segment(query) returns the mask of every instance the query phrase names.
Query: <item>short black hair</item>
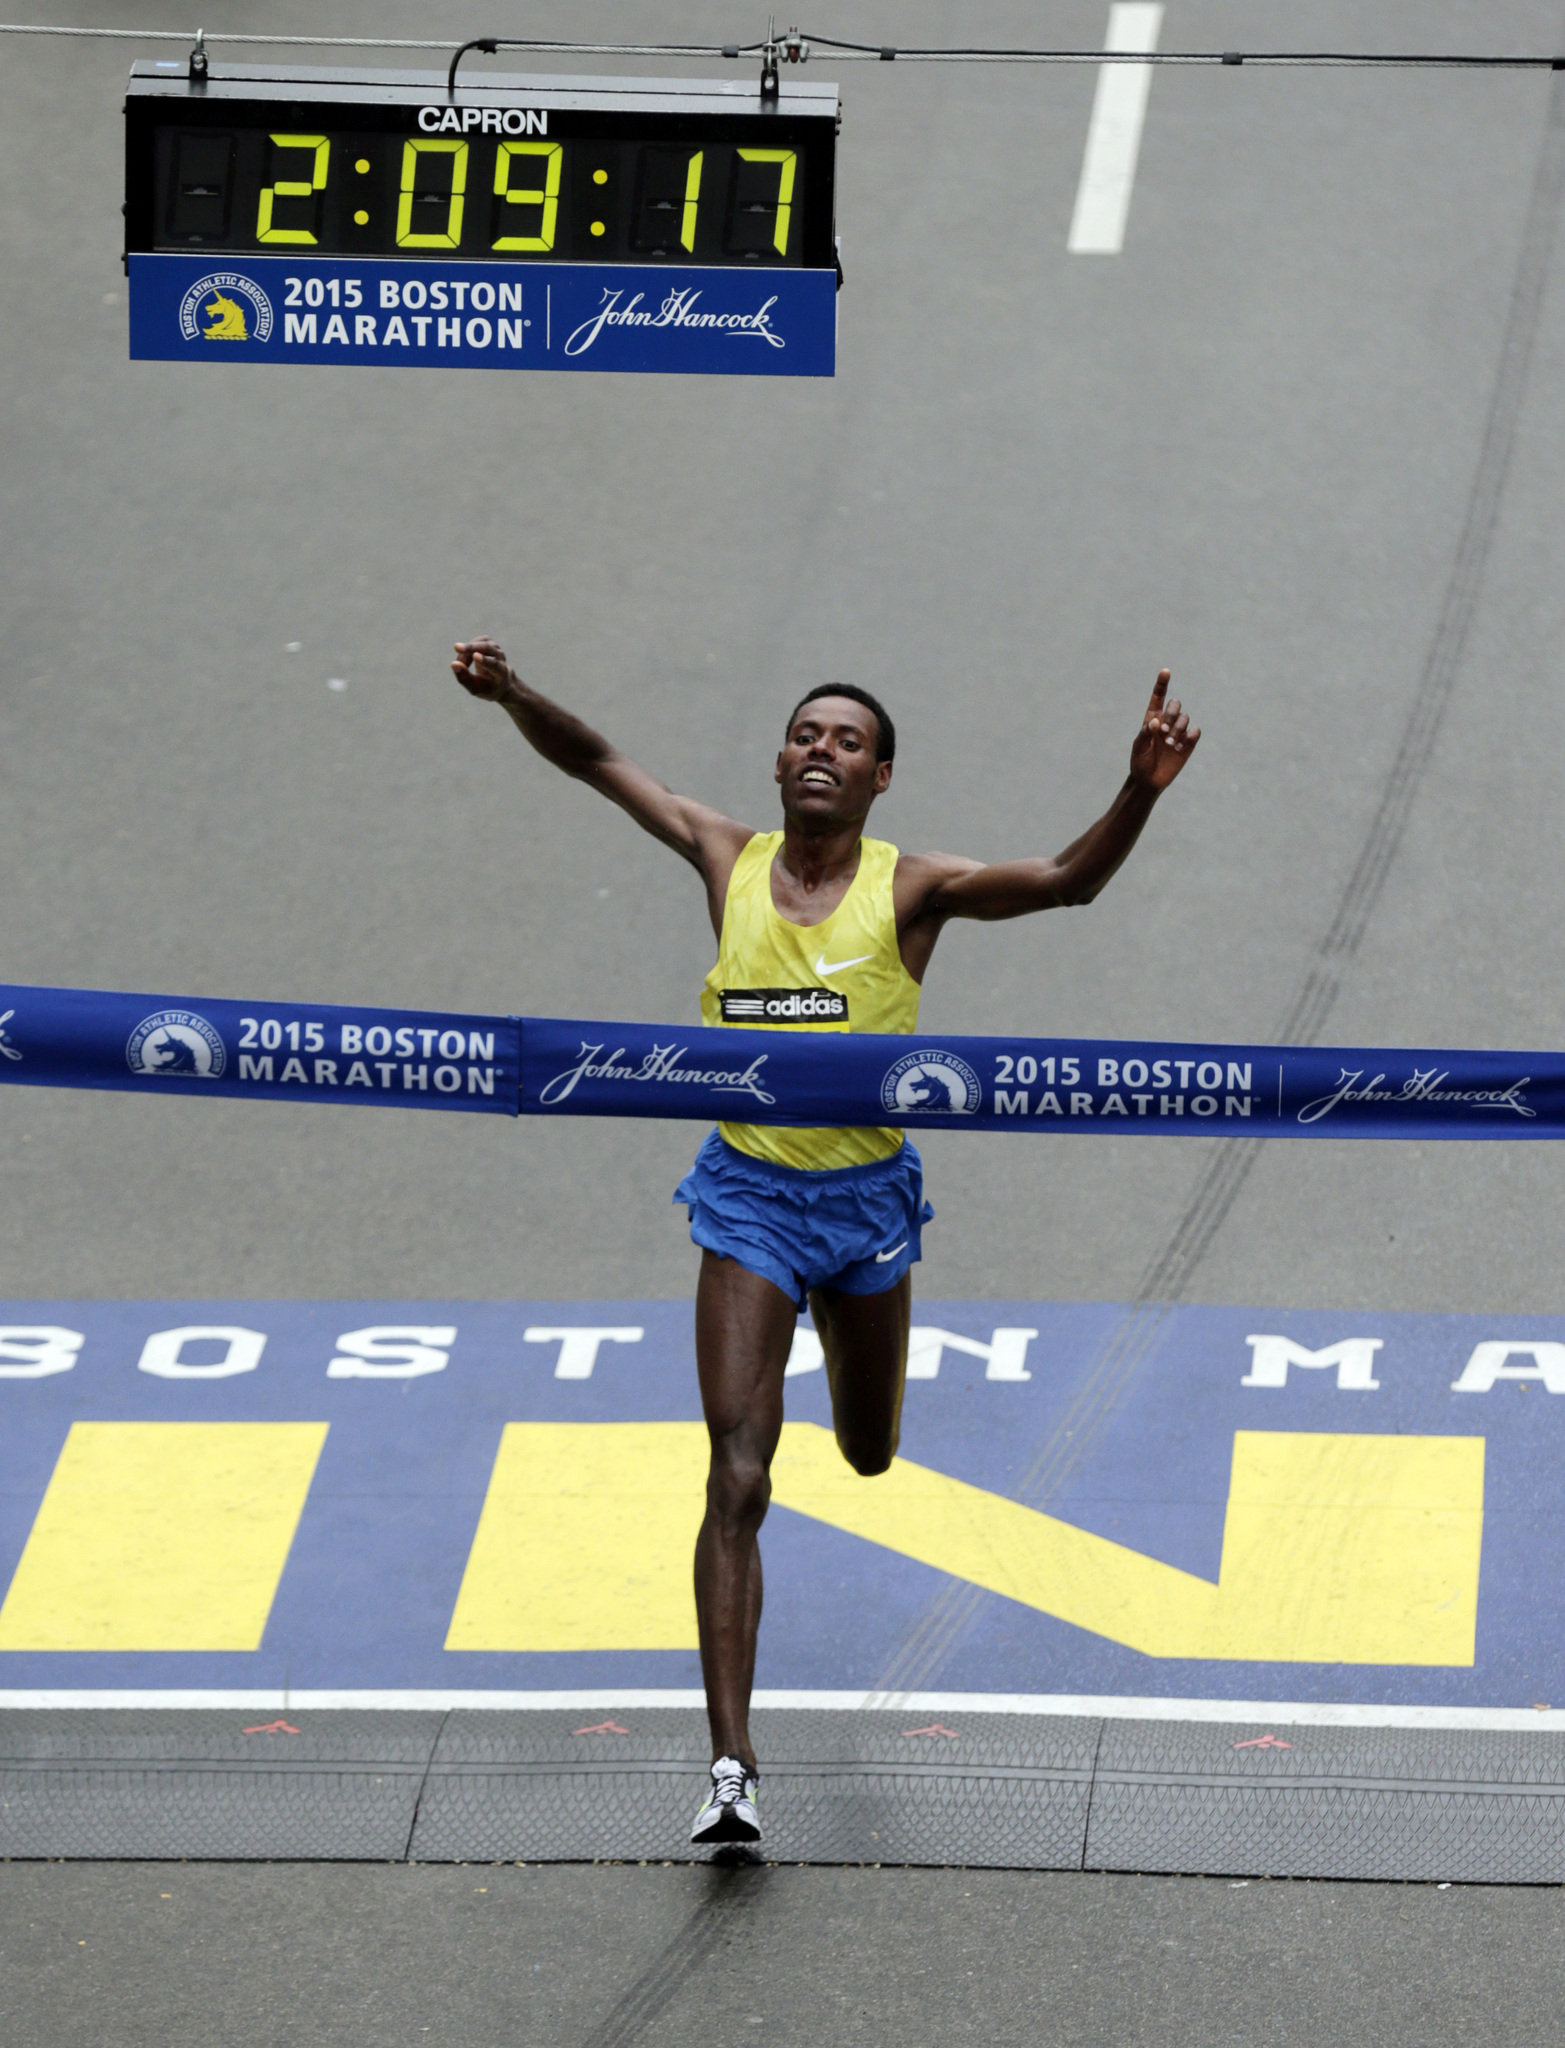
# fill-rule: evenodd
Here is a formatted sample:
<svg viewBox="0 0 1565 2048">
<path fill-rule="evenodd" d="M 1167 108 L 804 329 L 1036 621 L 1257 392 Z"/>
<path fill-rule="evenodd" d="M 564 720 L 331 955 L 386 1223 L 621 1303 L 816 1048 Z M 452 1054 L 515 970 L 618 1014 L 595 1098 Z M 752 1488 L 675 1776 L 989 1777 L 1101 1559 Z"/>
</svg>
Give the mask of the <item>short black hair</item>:
<svg viewBox="0 0 1565 2048">
<path fill-rule="evenodd" d="M 868 690 L 850 683 L 831 682 L 811 689 L 798 702 L 789 716 L 785 729 L 785 740 L 804 705 L 823 697 L 841 697 L 859 703 L 873 713 L 877 721 L 876 764 L 895 760 L 896 736 L 894 723 L 879 700 Z"/>
</svg>

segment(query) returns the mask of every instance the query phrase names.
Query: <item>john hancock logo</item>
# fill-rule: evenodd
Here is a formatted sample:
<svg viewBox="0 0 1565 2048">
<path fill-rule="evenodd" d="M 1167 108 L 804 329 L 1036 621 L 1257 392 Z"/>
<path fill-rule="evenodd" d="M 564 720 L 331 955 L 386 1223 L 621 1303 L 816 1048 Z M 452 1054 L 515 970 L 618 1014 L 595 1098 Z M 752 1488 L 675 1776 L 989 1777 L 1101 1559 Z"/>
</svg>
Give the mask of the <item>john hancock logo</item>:
<svg viewBox="0 0 1565 2048">
<path fill-rule="evenodd" d="M 268 341 L 273 327 L 273 310 L 267 294 L 249 277 L 237 272 L 220 271 L 208 274 L 190 287 L 181 303 L 179 318 L 181 336 L 187 341 L 220 344 Z"/>
<path fill-rule="evenodd" d="M 1337 1081 L 1330 1092 L 1305 1103 L 1297 1113 L 1297 1122 L 1308 1125 L 1320 1122 L 1343 1104 L 1452 1104 L 1463 1110 L 1510 1112 L 1523 1119 L 1536 1119 L 1537 1111 L 1526 1102 L 1523 1092 L 1532 1082 L 1530 1074 L 1508 1085 L 1481 1087 L 1449 1086 L 1449 1071 L 1434 1066 L 1415 1070 L 1397 1087 L 1387 1086 L 1384 1072 L 1364 1081 L 1365 1070 L 1340 1068 Z"/>
<path fill-rule="evenodd" d="M 699 308 L 702 290 L 692 287 L 671 287 L 655 311 L 643 304 L 646 294 L 639 290 L 622 305 L 623 289 L 604 287 L 598 310 L 574 329 L 563 346 L 566 357 L 580 356 L 593 346 L 605 328 L 691 329 L 721 333 L 729 338 L 761 339 L 774 349 L 786 348 L 785 339 L 771 326 L 771 313 L 779 295 L 774 293 L 751 312 L 716 312 Z"/>
<path fill-rule="evenodd" d="M 226 1068 L 226 1049 L 220 1035 L 204 1017 L 182 1009 L 169 1009 L 144 1018 L 131 1034 L 126 1047 L 127 1064 L 133 1073 L 151 1076 L 218 1079 Z"/>
</svg>

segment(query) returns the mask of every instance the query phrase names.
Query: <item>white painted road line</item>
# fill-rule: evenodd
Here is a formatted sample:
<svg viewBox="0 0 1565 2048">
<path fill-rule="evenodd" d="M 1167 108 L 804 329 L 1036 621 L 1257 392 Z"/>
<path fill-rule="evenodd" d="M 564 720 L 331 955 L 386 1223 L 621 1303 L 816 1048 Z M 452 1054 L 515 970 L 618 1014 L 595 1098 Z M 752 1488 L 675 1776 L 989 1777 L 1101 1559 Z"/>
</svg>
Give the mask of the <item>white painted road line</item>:
<svg viewBox="0 0 1565 2048">
<path fill-rule="evenodd" d="M 887 1693 L 839 1690 L 757 1689 L 751 1700 L 754 1710 L 819 1710 L 952 1714 L 973 1713 L 1272 1725 L 1503 1731 L 1559 1731 L 1565 1727 L 1565 1710 L 1555 1708 L 1475 1707 L 1336 1702 L 1278 1702 L 1108 1695 L 1020 1695 L 944 1692 Z M 202 1709 L 266 1712 L 363 1710 L 482 1711 L 598 1711 L 705 1707 L 704 1693 L 694 1688 L 599 1688 L 519 1691 L 437 1688 L 316 1690 L 271 1687 L 227 1690 L 190 1688 L 104 1689 L 0 1688 L 0 1710 Z"/>
<path fill-rule="evenodd" d="M 1070 253 L 1119 254 L 1122 249 L 1152 74 L 1151 65 L 1118 63 L 1101 66 L 1068 243 Z M 1157 0 L 1116 0 L 1110 9 L 1105 49 L 1112 52 L 1150 52 L 1156 49 L 1164 10 Z"/>
</svg>

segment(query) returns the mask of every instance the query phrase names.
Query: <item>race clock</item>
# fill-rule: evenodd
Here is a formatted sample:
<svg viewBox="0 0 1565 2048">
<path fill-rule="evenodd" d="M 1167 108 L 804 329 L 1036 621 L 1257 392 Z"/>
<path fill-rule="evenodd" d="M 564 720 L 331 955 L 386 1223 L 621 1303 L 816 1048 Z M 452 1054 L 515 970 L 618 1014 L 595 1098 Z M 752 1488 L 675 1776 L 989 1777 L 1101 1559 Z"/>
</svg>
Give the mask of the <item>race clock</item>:
<svg viewBox="0 0 1565 2048">
<path fill-rule="evenodd" d="M 134 67 L 126 103 L 126 249 L 130 283 L 133 357 L 458 367 L 578 368 L 831 375 L 835 353 L 837 88 L 789 82 L 768 100 L 752 82 L 484 76 L 448 91 L 445 75 L 238 65 L 191 79 L 183 67 L 144 63 Z"/>
</svg>

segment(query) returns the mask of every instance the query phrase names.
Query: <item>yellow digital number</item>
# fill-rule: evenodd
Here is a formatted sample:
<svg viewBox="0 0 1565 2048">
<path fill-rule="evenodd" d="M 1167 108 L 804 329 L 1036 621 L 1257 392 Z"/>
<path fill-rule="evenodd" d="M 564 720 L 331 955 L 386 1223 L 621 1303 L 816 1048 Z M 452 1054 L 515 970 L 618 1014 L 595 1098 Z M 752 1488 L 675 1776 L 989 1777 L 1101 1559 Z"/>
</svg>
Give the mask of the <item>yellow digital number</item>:
<svg viewBox="0 0 1565 2048">
<path fill-rule="evenodd" d="M 796 169 L 797 155 L 794 150 L 740 148 L 737 152 L 740 159 L 750 162 L 779 164 L 779 184 L 776 205 L 776 218 L 773 241 L 778 254 L 786 256 Z"/>
<path fill-rule="evenodd" d="M 687 169 L 681 232 L 681 245 L 688 253 L 694 249 L 697 214 L 704 152 L 698 151 L 691 156 Z"/>
<path fill-rule="evenodd" d="M 562 172 L 563 148 L 559 143 L 527 142 L 501 142 L 497 153 L 494 182 L 494 195 L 506 204 L 542 207 L 538 235 L 499 236 L 491 245 L 496 250 L 547 252 L 554 247 Z M 512 189 L 510 183 L 512 160 L 517 157 L 543 158 L 543 178 L 542 188 Z"/>
<path fill-rule="evenodd" d="M 396 246 L 419 248 L 457 248 L 461 240 L 469 151 L 468 142 L 412 138 L 404 142 L 396 236 Z M 412 214 L 420 157 L 424 155 L 449 155 L 453 158 L 449 208 L 445 231 L 437 233 L 416 233 L 412 231 Z"/>
<path fill-rule="evenodd" d="M 311 230 L 279 228 L 272 226 L 274 199 L 307 199 L 324 188 L 327 181 L 330 151 L 329 138 L 319 135 L 273 134 L 268 139 L 275 150 L 312 150 L 315 155 L 310 182 L 298 180 L 278 181 L 260 190 L 256 237 L 260 243 L 315 245 L 318 237 Z"/>
</svg>

